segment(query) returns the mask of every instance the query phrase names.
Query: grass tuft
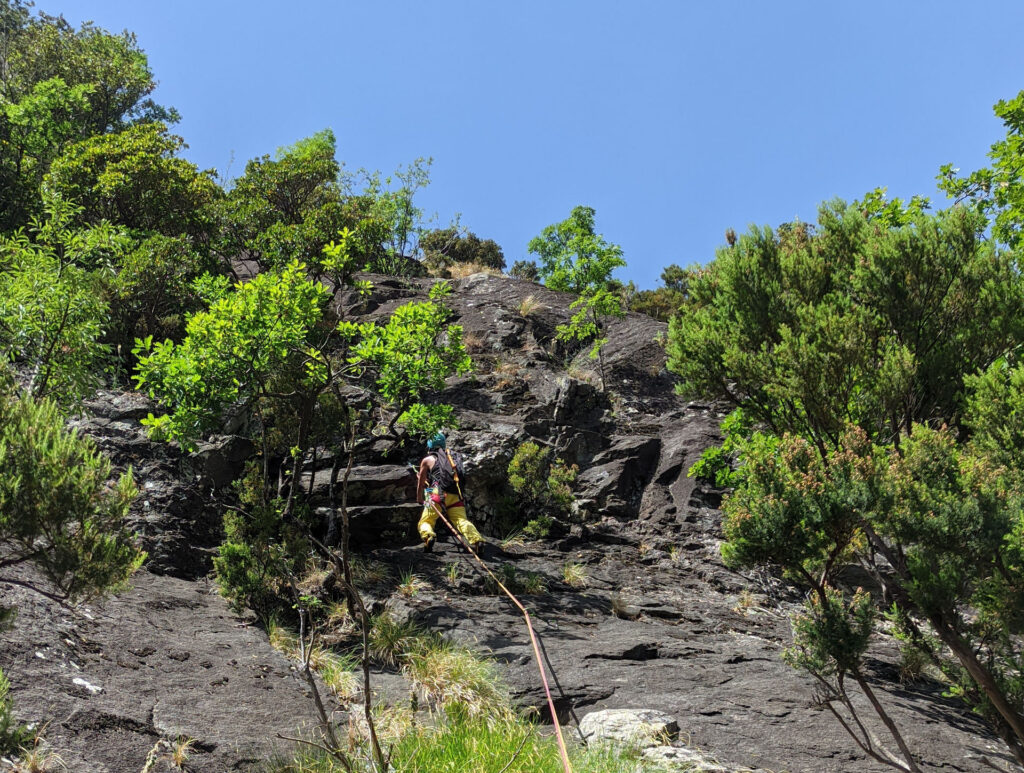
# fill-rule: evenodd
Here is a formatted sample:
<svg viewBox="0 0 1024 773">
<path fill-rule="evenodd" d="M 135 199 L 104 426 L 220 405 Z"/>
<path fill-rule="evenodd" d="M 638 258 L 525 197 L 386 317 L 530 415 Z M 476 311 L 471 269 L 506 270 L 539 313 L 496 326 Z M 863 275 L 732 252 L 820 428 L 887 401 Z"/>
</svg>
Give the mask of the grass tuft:
<svg viewBox="0 0 1024 773">
<path fill-rule="evenodd" d="M 454 646 L 439 637 L 424 641 L 423 646 L 409 656 L 405 672 L 428 705 L 448 711 L 459 711 L 470 717 L 506 717 L 512 712 L 507 690 L 491 662 L 482 659 L 466 648 Z"/>
<path fill-rule="evenodd" d="M 562 575 L 564 582 L 573 588 L 578 589 L 586 587 L 588 583 L 588 577 L 586 569 L 583 565 L 576 562 L 567 562 L 562 569 Z"/>
<path fill-rule="evenodd" d="M 503 551 L 507 553 L 514 553 L 526 546 L 526 540 L 521 530 L 515 530 L 502 539 L 500 546 Z"/>
<path fill-rule="evenodd" d="M 402 572 L 397 590 L 402 595 L 410 598 L 415 596 L 422 590 L 428 587 L 427 583 L 410 570 Z"/>
<path fill-rule="evenodd" d="M 541 594 L 547 592 L 547 583 L 544 575 L 536 572 L 525 572 L 519 584 L 522 591 L 527 594 Z"/>
<path fill-rule="evenodd" d="M 414 623 L 410 621 L 399 622 L 386 610 L 380 614 L 372 618 L 369 635 L 370 657 L 381 665 L 391 667 L 399 665 L 409 654 L 423 635 L 423 631 Z"/>
<path fill-rule="evenodd" d="M 438 716 L 438 722 L 423 726 L 410 726 L 395 739 L 392 749 L 392 766 L 403 773 L 560 773 L 563 769 L 555 740 L 524 719 L 511 716 L 498 719 L 472 718 L 455 712 Z M 603 744 L 593 744 L 585 748 L 572 748 L 570 753 L 573 770 L 577 773 L 636 773 L 640 763 L 636 751 Z M 324 752 L 302 749 L 293 760 L 274 762 L 264 768 L 265 773 L 340 773 L 341 768 L 332 763 Z"/>
<path fill-rule="evenodd" d="M 391 575 L 389 567 L 385 564 L 381 562 L 364 559 L 353 556 L 351 563 L 352 579 L 355 584 L 360 587 L 377 584 L 387 581 Z"/>
<path fill-rule="evenodd" d="M 520 316 L 527 317 L 531 315 L 541 307 L 541 304 L 534 294 L 529 294 L 521 300 L 518 310 Z"/>
</svg>

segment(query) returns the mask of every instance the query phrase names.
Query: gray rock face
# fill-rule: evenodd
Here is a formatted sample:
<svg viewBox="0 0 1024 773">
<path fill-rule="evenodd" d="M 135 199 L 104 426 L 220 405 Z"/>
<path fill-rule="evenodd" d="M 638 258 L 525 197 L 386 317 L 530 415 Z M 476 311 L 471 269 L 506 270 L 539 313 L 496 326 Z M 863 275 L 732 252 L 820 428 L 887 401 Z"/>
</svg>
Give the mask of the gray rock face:
<svg viewBox="0 0 1024 773">
<path fill-rule="evenodd" d="M 252 441 L 245 437 L 235 435 L 211 438 L 208 442 L 200 443 L 198 450 L 189 456 L 186 466 L 205 484 L 215 489 L 221 489 L 227 486 L 241 474 L 245 463 L 255 454 L 256 449 Z"/>
<path fill-rule="evenodd" d="M 157 410 L 157 406 L 138 393 L 102 391 L 85 406 L 91 414 L 71 422 L 72 426 L 91 437 L 112 462 L 117 473 L 131 467 L 140 492 L 130 509 L 129 524 L 139 534 L 141 546 L 148 554 L 146 567 L 151 572 L 192 579 L 205 575 L 212 568 L 211 557 L 221 537 L 223 511 L 212 497 L 212 486 L 206 471 L 223 482 L 223 465 L 236 463 L 227 461 L 244 455 L 247 442 L 240 438 L 206 444 L 205 461 L 191 461 L 176 446 L 150 441 L 139 419 Z M 233 448 L 225 453 L 216 449 Z"/>
<path fill-rule="evenodd" d="M 141 572 L 133 580 L 133 589 L 105 603 L 83 609 L 81 617 L 72 617 L 47 601 L 17 590 L 12 600 L 19 607 L 18 625 L 3 637 L 0 665 L 14 684 L 18 715 L 24 722 L 50 723 L 45 736 L 49 747 L 60 754 L 68 770 L 95 773 L 139 773 L 148 752 L 159 739 L 193 738 L 196 742 L 189 769 L 199 773 L 217 773 L 244 768 L 267 757 L 274 749 L 288 746 L 276 734 L 292 735 L 313 725 L 314 717 L 307 689 L 285 657 L 270 648 L 263 630 L 232 614 L 211 585 Z"/>
<path fill-rule="evenodd" d="M 767 573 L 742 575 L 725 568 L 720 558 L 720 492 L 688 477 L 687 470 L 719 436 L 716 407 L 684 402 L 673 393 L 661 343 L 667 326 L 635 313 L 610 322 L 605 350 L 609 395 L 585 372 L 595 367 L 582 348 L 567 349 L 555 339 L 556 326 L 568 320 L 571 298 L 528 282 L 478 275 L 456 282 L 451 305 L 477 363 L 476 377 L 453 379 L 436 399 L 455 404 L 460 425 L 451 438 L 467 457 L 469 516 L 495 542 L 522 521 L 506 479 L 508 464 L 520 442 L 536 439 L 579 467 L 578 512 L 547 540 L 513 547 L 488 559 L 530 609 L 554 690 L 555 713 L 572 731 L 583 714 L 638 707 L 665 714 L 678 725 L 679 739 L 647 750 L 641 769 L 768 770 L 816 773 L 881 773 L 887 769 L 865 758 L 829 714 L 814 705 L 812 680 L 784 665 L 779 653 L 792 642 L 788 618 L 801 593 Z M 151 559 L 132 590 L 78 620 L 50 603 L 19 592 L 17 627 L 0 635 L 0 664 L 12 681 L 16 711 L 23 720 L 51 720 L 48 736 L 71 770 L 137 773 L 154 742 L 182 732 L 198 739 L 194 771 L 246 770 L 269 753 L 277 734 L 290 735 L 313 718 L 304 687 L 251 621 L 232 614 L 204 577 L 219 539 L 226 483 L 249 451 L 232 440 L 220 440 L 190 459 L 172 447 L 149 442 L 137 421 L 156 408 L 134 393 L 105 392 L 89 405 L 94 415 L 77 422 L 122 469 L 131 464 L 142 492 L 130 516 Z M 368 606 L 393 611 L 495 658 L 517 703 L 550 719 L 523 619 L 452 542 L 440 538 L 432 554 L 423 554 L 416 537 L 415 468 L 424 449 L 413 445 L 389 452 L 377 442 L 357 458 L 348 493 L 354 545 L 363 559 L 388 565 L 391 574 L 366 590 Z M 903 686 L 897 678 L 898 653 L 891 640 L 879 637 L 869 653 L 868 677 L 926 770 L 969 773 L 987 768 L 1015 769 L 1001 742 L 932 681 Z M 425 296 L 431 280 L 370 277 L 377 285 L 372 298 L 339 297 L 337 306 L 362 319 L 384 319 L 398 304 Z M 331 460 L 322 451 L 301 484 L 328 532 Z M 406 700 L 402 679 L 387 674 L 378 678 L 393 701 Z M 424 587 L 410 598 L 397 591 L 401 575 L 415 574 Z M 884 738 L 868 707 L 860 706 L 873 731 Z M 567 563 L 585 578 L 568 584 Z"/>
</svg>

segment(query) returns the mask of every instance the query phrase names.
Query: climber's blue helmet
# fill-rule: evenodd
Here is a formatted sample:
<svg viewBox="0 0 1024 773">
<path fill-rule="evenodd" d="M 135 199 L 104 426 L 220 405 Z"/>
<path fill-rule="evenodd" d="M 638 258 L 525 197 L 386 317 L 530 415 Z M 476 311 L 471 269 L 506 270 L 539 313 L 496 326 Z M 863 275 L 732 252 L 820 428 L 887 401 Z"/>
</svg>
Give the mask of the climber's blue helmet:
<svg viewBox="0 0 1024 773">
<path fill-rule="evenodd" d="M 446 436 L 442 433 L 438 432 L 427 440 L 427 450 L 433 450 L 446 447 Z"/>
</svg>

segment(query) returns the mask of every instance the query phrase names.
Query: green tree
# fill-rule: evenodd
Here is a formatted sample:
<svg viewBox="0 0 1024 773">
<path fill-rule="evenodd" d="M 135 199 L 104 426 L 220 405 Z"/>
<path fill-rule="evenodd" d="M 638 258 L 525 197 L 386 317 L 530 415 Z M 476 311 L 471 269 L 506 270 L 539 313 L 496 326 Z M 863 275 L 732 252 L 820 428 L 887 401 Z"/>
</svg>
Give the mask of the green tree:
<svg viewBox="0 0 1024 773">
<path fill-rule="evenodd" d="M 566 220 L 543 229 L 540 235 L 529 241 L 528 250 L 540 258 L 539 274 L 545 285 L 551 289 L 573 293 L 579 296 L 571 305 L 574 313 L 569 323 L 558 327 L 558 339 L 565 341 L 592 341 L 591 358 L 598 360 L 603 390 L 605 387 L 605 371 L 602 347 L 607 340 L 603 335 L 605 317 L 624 315 L 620 296 L 608 284 L 614 269 L 625 265 L 620 246 L 606 243 L 603 237 L 595 232 L 595 209 L 577 205 Z"/>
<path fill-rule="evenodd" d="M 31 214 L 38 213 L 40 201 L 39 186 L 53 159 L 70 143 L 80 139 L 82 114 L 88 110 L 88 97 L 93 88 L 89 83 L 70 87 L 59 77 L 38 83 L 17 102 L 0 102 L 0 180 L 4 194 L 0 209 L 0 223 L 9 228 L 24 224 Z"/>
<path fill-rule="evenodd" d="M 134 244 L 119 258 L 115 273 L 103 274 L 104 294 L 110 306 L 110 321 L 105 338 L 122 360 L 127 360 L 137 338 L 170 339 L 179 341 L 184 337 L 186 317 L 202 309 L 206 300 L 201 292 L 200 277 L 216 275 L 218 267 L 211 257 L 195 250 L 186 237 L 156 234 Z"/>
<path fill-rule="evenodd" d="M 78 222 L 82 227 L 106 221 L 124 226 L 138 235 L 161 234 L 168 236 L 187 236 L 196 248 L 207 250 L 214 226 L 212 207 L 221 192 L 208 172 L 200 172 L 193 164 L 175 155 L 184 147 L 184 139 L 169 133 L 166 125 L 155 123 L 135 124 L 117 133 L 95 136 L 70 146 L 52 164 L 44 183 L 48 195 L 73 202 L 80 206 Z"/>
<path fill-rule="evenodd" d="M 280 383 L 282 393 L 289 391 L 288 379 L 302 380 L 308 368 L 314 368 L 317 355 L 311 348 L 312 329 L 321 321 L 327 297 L 325 286 L 307 280 L 305 266 L 295 261 L 279 272 L 264 272 L 213 303 L 208 310 L 193 314 L 186 326 L 186 338 L 179 345 L 169 340 L 155 342 L 150 339 L 139 342 L 138 385 L 173 410 L 166 414 L 144 420 L 156 437 L 190 445 L 205 434 L 214 432 L 226 418 L 225 410 L 243 413 L 262 410 L 261 401 L 278 393 L 274 383 Z"/>
<path fill-rule="evenodd" d="M 995 461 L 957 439 L 973 421 L 967 390 L 982 388 L 969 375 L 997 365 L 1021 343 L 1021 279 L 1015 256 L 983 238 L 984 218 L 962 207 L 928 216 L 919 200 L 893 206 L 876 194 L 847 207 L 837 202 L 821 208 L 818 231 L 800 222 L 775 231 L 755 229 L 718 253 L 715 262 L 690 281 L 689 296 L 670 326 L 670 367 L 680 374 L 683 393 L 730 401 L 743 412 L 727 429 L 739 465 L 730 478 L 737 487 L 725 505 L 726 560 L 737 567 L 774 562 L 812 590 L 817 599 L 798 625 L 798 663 L 819 677 L 858 673 L 862 602 L 839 599 L 840 567 L 852 561 L 868 568 L 894 604 L 905 637 L 939 664 L 968 703 L 990 719 L 1018 757 L 1022 757 L 1020 689 L 1013 664 L 1019 660 L 1013 605 L 994 600 L 1020 582 L 1013 545 L 1019 496 Z M 865 691 L 877 713 L 903 745 L 881 706 Z M 998 409 L 979 421 L 992 429 Z M 849 707 L 841 692 L 830 695 Z"/>
<path fill-rule="evenodd" d="M 374 374 L 377 394 L 391 417 L 386 427 L 393 434 L 397 424 L 420 436 L 429 436 L 455 423 L 453 408 L 448 405 L 429 405 L 421 401 L 423 396 L 442 389 L 448 376 L 470 373 L 472 362 L 463 345 L 461 325 L 446 324 L 451 312 L 441 301 L 450 293 L 450 286 L 442 281 L 431 289 L 430 302 L 411 302 L 397 307 L 385 324 L 341 322 L 339 331 L 343 337 L 353 341 L 349 362 Z"/>
<path fill-rule="evenodd" d="M 105 224 L 90 229 L 76 230 L 68 224 L 75 210 L 57 201 L 50 209 L 47 220 L 35 224 L 35 241 L 23 231 L 0 241 L 0 354 L 3 358 L 26 366 L 30 377 L 29 390 L 36 397 L 53 396 L 62 402 L 76 402 L 88 396 L 98 384 L 110 350 L 101 340 L 110 314 L 107 303 L 102 298 L 101 274 L 126 248 L 125 235 Z"/>
<path fill-rule="evenodd" d="M 145 557 L 134 544 L 134 538 L 123 522 L 136 490 L 129 470 L 112 487 L 110 462 L 96 450 L 92 441 L 66 429 L 58 406 L 50 400 L 38 401 L 27 395 L 15 396 L 8 387 L 0 400 L 0 463 L 6 473 L 0 478 L 0 585 L 20 585 L 53 599 L 72 601 L 93 596 L 122 585 Z M 44 583 L 9 573 L 11 569 L 28 564 L 38 569 Z"/>
<path fill-rule="evenodd" d="M 370 270 L 389 275 L 413 275 L 422 273 L 422 267 L 415 258 L 419 251 L 421 234 L 425 231 L 424 213 L 415 203 L 415 195 L 430 183 L 431 158 L 418 158 L 406 167 L 397 169 L 392 175 L 383 176 L 378 172 L 367 173 L 363 194 L 370 202 L 366 227 L 374 249 L 369 266 Z"/>
<path fill-rule="evenodd" d="M 113 35 L 88 23 L 75 30 L 63 18 L 39 14 L 33 18 L 26 3 L 6 1 L 0 11 L 0 139 L 0 230 L 11 230 L 27 223 L 29 217 L 41 211 L 39 187 L 52 162 L 68 143 L 84 140 L 94 135 L 123 130 L 134 122 L 177 121 L 177 112 L 161 107 L 148 98 L 156 84 L 146 58 L 131 33 Z"/>
<path fill-rule="evenodd" d="M 779 230 L 754 229 L 717 253 L 716 260 L 689 282 L 689 297 L 670 326 L 669 364 L 680 376 L 682 393 L 726 400 L 778 434 L 794 431 L 811 439 L 822 453 L 835 445 L 849 423 L 862 427 L 872 438 L 897 443 L 916 421 L 958 425 L 962 420 L 964 376 L 985 368 L 1024 339 L 1021 277 L 1014 254 L 998 249 L 980 235 L 985 221 L 960 206 L 934 215 L 912 214 L 908 224 L 894 228 L 865 216 L 861 207 L 834 202 L 820 208 L 818 231 L 800 222 Z"/>
<path fill-rule="evenodd" d="M 504 271 L 506 263 L 501 248 L 492 240 L 482 240 L 471 232 L 462 233 L 456 226 L 443 229 L 434 229 L 423 234 L 420 239 L 419 246 L 422 251 L 424 262 L 436 270 L 444 270 L 453 263 L 475 264 Z"/>
<path fill-rule="evenodd" d="M 601 235 L 595 232 L 595 211 L 592 207 L 576 206 L 566 220 L 543 228 L 540 235 L 531 239 L 527 247 L 529 252 L 537 255 L 539 259 L 539 274 L 545 285 L 551 289 L 581 295 L 605 285 L 614 269 L 625 265 L 620 246 L 607 243 Z"/>
<path fill-rule="evenodd" d="M 222 235 L 219 250 L 226 259 L 245 256 L 258 262 L 262 268 L 282 268 L 295 259 L 307 264 L 315 274 L 323 248 L 334 239 L 343 228 L 356 226 L 361 218 L 345 202 L 339 180 L 341 168 L 335 157 L 336 143 L 333 132 L 327 129 L 277 151 L 274 157 L 264 156 L 248 162 L 243 176 L 235 181 L 221 208 Z"/>
<path fill-rule="evenodd" d="M 100 596 L 123 586 L 145 558 L 124 521 L 136 491 L 130 469 L 112 484 L 110 462 L 98 452 L 91 440 L 65 428 L 63 415 L 55 402 L 48 399 L 38 400 L 14 389 L 6 371 L 0 369 L 0 461 L 5 473 L 0 479 L 0 587 L 19 586 L 61 603 L 75 602 Z M 10 684 L 0 670 L 0 754 L 14 753 L 31 741 L 32 731 L 15 723 L 9 694 Z M 15 608 L 0 604 L 0 630 L 14 618 Z M 32 566 L 34 574 L 17 570 Z"/>
<path fill-rule="evenodd" d="M 226 537 L 215 563 L 222 587 L 235 604 L 250 604 L 265 614 L 290 604 L 299 612 L 303 634 L 314 624 L 319 606 L 300 585 L 299 568 L 307 565 L 311 551 L 320 563 L 332 566 L 334 579 L 362 629 L 365 714 L 372 730 L 370 676 L 369 615 L 353 582 L 348 543 L 347 483 L 357 445 L 371 443 L 376 426 L 404 424 L 406 431 L 431 432 L 451 417 L 451 407 L 425 404 L 429 390 L 440 388 L 447 376 L 469 368 L 459 326 L 445 324 L 449 313 L 440 305 L 447 289 L 436 287 L 428 301 L 400 306 L 385 324 L 359 324 L 327 318 L 329 293 L 324 282 L 307 279 L 305 266 L 295 261 L 283 270 L 263 273 L 215 301 L 208 311 L 192 315 L 182 344 L 140 342 L 137 381 L 169 411 L 145 422 L 157 434 L 187 443 L 216 428 L 227 412 L 252 416 L 261 449 L 262 469 L 252 465 L 239 487 L 241 506 L 225 515 Z M 302 478 L 306 460 L 324 446 L 333 459 L 329 488 L 331 500 L 325 541 L 317 537 L 316 516 L 303 501 Z M 336 756 L 344 757 L 325 711 L 321 713 L 321 728 Z M 324 264 L 344 271 L 344 245 L 336 245 Z M 273 469 L 270 452 L 285 456 Z M 305 672 L 312 691 L 318 690 L 306 664 Z M 374 741 L 375 759 L 380 763 L 384 754 Z M 340 540 L 334 537 L 340 519 Z"/>
<path fill-rule="evenodd" d="M 540 275 L 537 265 L 532 261 L 520 260 L 514 262 L 508 273 L 512 277 L 526 281 L 539 281 Z"/>
<path fill-rule="evenodd" d="M 970 205 L 990 221 L 994 239 L 1014 249 L 1019 245 L 1024 225 L 1024 90 L 1011 99 L 999 101 L 994 107 L 994 112 L 1003 122 L 1006 129 L 1006 136 L 992 145 L 988 155 L 992 162 L 991 166 L 975 171 L 963 178 L 951 163 L 943 165 L 938 176 L 939 187 L 958 203 Z"/>
<path fill-rule="evenodd" d="M 175 110 L 159 106 L 149 96 L 157 85 L 145 54 L 139 47 L 136 36 L 128 32 L 112 34 L 87 21 L 76 29 L 62 17 L 40 13 L 33 17 L 23 2 L 5 2 L 0 36 L 5 62 L 0 78 L 4 96 L 8 102 L 18 102 L 40 82 L 60 77 L 68 86 L 91 85 L 89 110 L 82 123 L 80 138 L 122 129 L 135 122 L 167 121 L 174 122 L 179 118 Z"/>
<path fill-rule="evenodd" d="M 677 312 L 687 298 L 689 284 L 693 275 L 699 272 L 699 268 L 684 269 L 673 263 L 661 272 L 662 286 L 653 290 L 641 290 L 636 292 L 628 306 L 630 310 L 646 314 L 665 323 Z"/>
</svg>

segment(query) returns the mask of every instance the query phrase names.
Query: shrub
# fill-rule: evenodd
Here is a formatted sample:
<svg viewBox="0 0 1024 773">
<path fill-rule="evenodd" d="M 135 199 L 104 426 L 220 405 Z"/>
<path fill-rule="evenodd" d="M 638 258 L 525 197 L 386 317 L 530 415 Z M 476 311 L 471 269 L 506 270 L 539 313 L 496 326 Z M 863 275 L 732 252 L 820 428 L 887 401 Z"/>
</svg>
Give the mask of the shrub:
<svg viewBox="0 0 1024 773">
<path fill-rule="evenodd" d="M 0 755 L 16 753 L 22 747 L 29 743 L 32 736 L 31 730 L 18 724 L 14 718 L 12 701 L 9 694 L 10 684 L 0 669 Z"/>
<path fill-rule="evenodd" d="M 522 536 L 529 539 L 540 540 L 549 537 L 554 520 L 548 516 L 542 515 L 527 522 L 521 532 Z"/>
<path fill-rule="evenodd" d="M 185 238 L 156 235 L 145 240 L 123 257 L 115 277 L 110 280 L 108 290 L 110 305 L 111 327 L 106 338 L 125 356 L 129 355 L 136 338 L 145 339 L 148 335 L 158 342 L 168 338 L 179 342 L 185 333 L 186 314 L 203 309 L 203 300 L 192 283 L 204 273 L 214 269 L 212 262 L 191 248 Z"/>
<path fill-rule="evenodd" d="M 264 622 L 275 616 L 285 617 L 292 611 L 287 595 L 283 592 L 288 576 L 301 574 L 308 546 L 297 524 L 283 523 L 280 515 L 285 503 L 279 498 L 268 496 L 259 466 L 250 462 L 242 477 L 234 485 L 239 498 L 240 508 L 226 512 L 223 519 L 225 536 L 214 560 L 214 570 L 222 593 L 236 611 L 249 607 Z"/>
<path fill-rule="evenodd" d="M 88 397 L 100 383 L 109 348 L 99 340 L 109 317 L 108 304 L 101 298 L 98 275 L 70 262 L 76 258 L 86 261 L 84 243 L 92 245 L 100 241 L 118 241 L 107 229 L 73 232 L 66 227 L 67 210 L 61 209 L 39 226 L 37 239 L 33 242 L 23 231 L 0 241 L 0 360 L 22 362 L 30 374 L 29 391 L 36 397 L 53 397 L 63 403 L 72 403 Z"/>
<path fill-rule="evenodd" d="M 568 514 L 574 501 L 572 486 L 578 471 L 577 465 L 567 466 L 561 459 L 551 460 L 551 448 L 543 448 L 533 441 L 527 441 L 518 447 L 508 467 L 509 483 L 519 498 L 519 509 L 522 515 L 535 515 L 523 530 L 524 535 L 539 538 L 546 536 L 552 524 L 550 513 L 556 516 Z"/>
<path fill-rule="evenodd" d="M 37 401 L 27 396 L 13 397 L 0 389 L 0 470 L 0 537 L 5 567 L 32 563 L 41 573 L 49 587 L 45 594 L 71 600 L 86 598 L 123 585 L 145 557 L 134 544 L 134 535 L 124 526 L 128 509 L 137 492 L 130 469 L 112 484 L 110 461 L 97 451 L 92 440 L 65 429 L 63 417 L 53 401 Z"/>
<path fill-rule="evenodd" d="M 482 240 L 470 231 L 461 235 L 455 226 L 443 229 L 437 229 L 424 233 L 418 244 L 424 255 L 424 262 L 443 269 L 451 267 L 455 264 L 470 264 L 481 269 L 501 270 L 505 268 L 505 261 L 501 248 L 492 240 Z"/>
<path fill-rule="evenodd" d="M 539 279 L 539 269 L 534 261 L 519 260 L 514 262 L 508 272 L 511 277 L 527 281 L 537 282 Z"/>
</svg>

